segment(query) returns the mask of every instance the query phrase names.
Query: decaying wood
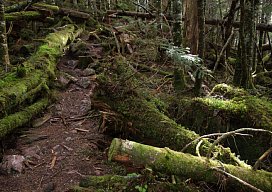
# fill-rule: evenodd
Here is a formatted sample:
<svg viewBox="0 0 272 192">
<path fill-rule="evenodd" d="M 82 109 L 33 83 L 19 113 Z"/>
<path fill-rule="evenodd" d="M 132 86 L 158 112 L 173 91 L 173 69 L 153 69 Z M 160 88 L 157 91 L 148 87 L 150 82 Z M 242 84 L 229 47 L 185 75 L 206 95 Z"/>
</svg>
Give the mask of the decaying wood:
<svg viewBox="0 0 272 192">
<path fill-rule="evenodd" d="M 137 130 L 137 137 L 141 138 L 150 139 L 159 146 L 167 146 L 173 149 L 178 150 L 182 149 L 187 144 L 199 137 L 199 135 L 181 126 L 164 114 L 163 105 L 158 99 L 151 95 L 147 89 L 136 88 L 142 83 L 137 80 L 142 78 L 140 77 L 136 78 L 137 74 L 133 71 L 124 58 L 117 58 L 117 60 L 113 66 L 107 70 L 110 74 L 104 74 L 97 77 L 100 84 L 96 99 L 99 99 L 107 103 L 114 110 L 123 116 L 126 121 L 133 127 L 133 130 Z M 218 147 L 214 150 L 218 152 L 218 158 L 223 161 L 241 165 L 242 166 L 247 166 L 244 162 L 240 161 L 229 149 Z M 201 154 L 207 154 L 208 149 L 212 144 L 205 140 L 200 148 Z M 195 144 L 188 149 L 188 152 L 195 153 Z M 131 126 L 123 126 L 124 129 L 130 132 Z M 99 90 L 101 90 L 101 94 L 99 96 Z M 113 129 L 112 132 L 119 131 Z"/>
<path fill-rule="evenodd" d="M 113 139 L 109 152 L 108 157 L 110 161 L 114 161 L 136 165 L 143 165 L 152 169 L 159 172 L 170 174 L 179 175 L 198 181 L 204 181 L 209 183 L 218 184 L 222 184 L 223 181 L 218 180 L 221 174 L 214 169 L 221 169 L 228 173 L 257 188 L 264 191 L 270 191 L 272 187 L 272 173 L 263 171 L 255 171 L 250 168 L 244 168 L 231 165 L 227 164 L 223 164 L 217 161 L 211 160 L 207 160 L 206 158 L 198 157 L 192 155 L 174 151 L 167 148 L 158 148 L 146 145 L 140 144 L 132 141 L 117 139 Z M 242 185 L 236 181 L 233 181 L 232 178 L 224 177 L 224 182 L 236 187 L 236 189 L 246 188 L 249 186 Z"/>
</svg>

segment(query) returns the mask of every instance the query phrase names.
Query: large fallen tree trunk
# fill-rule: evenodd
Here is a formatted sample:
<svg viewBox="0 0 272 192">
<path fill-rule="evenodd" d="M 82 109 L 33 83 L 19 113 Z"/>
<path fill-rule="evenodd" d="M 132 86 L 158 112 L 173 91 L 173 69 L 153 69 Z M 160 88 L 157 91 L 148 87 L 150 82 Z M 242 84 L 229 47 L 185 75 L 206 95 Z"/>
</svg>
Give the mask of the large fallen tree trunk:
<svg viewBox="0 0 272 192">
<path fill-rule="evenodd" d="M 29 20 L 40 20 L 47 17 L 54 15 L 69 15 L 69 17 L 77 18 L 85 20 L 87 20 L 91 17 L 90 14 L 71 9 L 61 8 L 57 6 L 43 3 L 36 3 L 27 5 L 27 3 L 22 3 L 22 5 L 17 7 L 8 7 L 5 15 L 5 19 L 8 21 Z M 18 12 L 11 12 L 13 11 L 17 10 L 16 11 Z M 27 8 L 27 10 L 23 9 Z"/>
<path fill-rule="evenodd" d="M 248 190 L 265 191 L 271 191 L 272 187 L 272 173 L 263 171 L 254 171 L 254 170 L 221 163 L 213 160 L 208 160 L 202 157 L 198 157 L 188 154 L 173 151 L 168 148 L 157 148 L 126 140 L 114 139 L 111 144 L 108 156 L 109 160 L 137 165 L 143 165 L 156 171 L 169 174 L 180 175 L 198 181 L 204 181 L 209 183 L 218 184 L 220 176 L 223 176 L 220 170 L 223 172 L 230 174 L 234 177 L 224 177 L 224 182 L 229 183 L 240 188 L 238 189 L 244 188 L 247 192 Z M 242 184 L 237 182 L 237 180 L 233 181 L 235 177 L 245 182 Z"/>
<path fill-rule="evenodd" d="M 112 191 L 136 191 L 134 190 L 141 187 L 138 186 L 146 185 L 145 189 L 148 189 L 148 191 L 186 191 L 201 192 L 198 188 L 194 186 L 184 182 L 171 183 L 168 181 L 157 181 L 151 177 L 150 178 L 150 173 L 148 174 L 141 175 L 135 173 L 131 174 L 126 175 L 128 176 L 114 175 L 92 176 L 87 176 L 81 180 L 79 186 L 75 186 L 72 190 L 73 192 L 96 191 L 107 191 L 109 188 Z"/>
<path fill-rule="evenodd" d="M 133 16 L 143 18 L 155 18 L 156 16 L 155 14 L 145 13 L 133 12 L 129 11 L 115 10 L 108 10 L 107 13 L 107 15 L 112 17 L 121 16 Z M 272 32 L 272 25 L 270 24 L 259 23 L 256 25 L 256 29 L 261 31 L 265 31 Z M 223 20 L 218 20 L 212 19 L 214 20 L 205 20 L 205 24 L 210 25 L 216 25 L 225 26 L 226 22 Z M 234 28 L 239 28 L 240 26 L 240 22 L 234 22 L 233 25 Z M 167 16 L 166 14 L 166 18 L 168 19 L 172 19 L 171 16 Z"/>
<path fill-rule="evenodd" d="M 36 53 L 35 53 L 14 72 L 9 73 L 6 77 L 1 80 L 0 85 L 0 119 L 0 127 L 3 126 L 0 130 L 0 137 L 4 136 L 7 133 L 19 126 L 8 126 L 8 128 L 4 128 L 7 126 L 1 124 L 3 119 L 13 115 L 12 113 L 16 113 L 21 108 L 32 103 L 39 98 L 43 97 L 47 95 L 48 87 L 49 82 L 54 79 L 55 75 L 56 65 L 58 59 L 64 52 L 66 44 L 72 42 L 80 33 L 83 29 L 77 29 L 72 25 L 68 25 L 60 31 L 55 32 L 50 34 L 44 39 L 44 43 L 39 47 Z M 22 123 L 16 123 L 16 125 L 22 125 Z M 26 122 L 26 120 L 23 120 L 19 122 Z M 28 116 L 27 120 L 31 119 Z M 31 113 L 34 115 L 35 113 Z"/>
<path fill-rule="evenodd" d="M 139 86 L 143 84 L 139 82 L 142 77 L 138 75 L 138 79 L 136 78 L 137 74 L 131 67 L 124 58 L 117 58 L 116 62 L 106 70 L 109 73 L 105 73 L 98 76 L 98 80 L 100 84 L 100 88 L 97 92 L 96 98 L 102 100 L 105 102 L 120 114 L 122 114 L 127 122 L 123 127 L 125 131 L 136 130 L 137 136 L 142 139 L 150 139 L 159 146 L 166 146 L 176 150 L 180 150 L 189 143 L 199 137 L 199 135 L 179 125 L 164 114 L 164 103 L 150 94 L 147 89 L 140 89 Z M 220 147 L 217 147 L 214 152 L 218 154 L 218 158 L 224 162 L 229 162 L 243 166 L 247 165 L 243 162 L 242 162 L 228 149 Z M 207 140 L 203 140 L 203 144 L 200 148 L 201 153 L 207 154 L 208 150 L 211 145 Z M 195 153 L 196 144 L 193 144 L 189 150 L 191 153 Z M 118 125 L 115 130 L 114 128 L 110 131 L 118 131 Z"/>
</svg>

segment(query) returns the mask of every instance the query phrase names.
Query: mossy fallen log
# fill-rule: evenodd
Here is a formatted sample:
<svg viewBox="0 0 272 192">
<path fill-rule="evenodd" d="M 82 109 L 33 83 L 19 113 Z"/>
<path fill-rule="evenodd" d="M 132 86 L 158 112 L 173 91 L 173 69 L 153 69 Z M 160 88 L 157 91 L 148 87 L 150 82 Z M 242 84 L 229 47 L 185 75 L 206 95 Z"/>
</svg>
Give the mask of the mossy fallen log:
<svg viewBox="0 0 272 192">
<path fill-rule="evenodd" d="M 196 181 L 204 181 L 208 183 L 219 184 L 221 185 L 219 178 L 223 176 L 216 169 L 222 169 L 234 176 L 239 178 L 252 186 L 264 191 L 271 191 L 272 187 L 272 173 L 263 171 L 255 171 L 251 169 L 239 167 L 227 164 L 223 164 L 217 161 L 211 160 L 201 157 L 197 157 L 192 155 L 174 151 L 167 148 L 158 148 L 126 140 L 114 139 L 110 147 L 108 155 L 109 160 L 137 165 L 143 165 L 156 171 L 169 174 L 180 175 Z M 242 185 L 231 177 L 224 177 L 224 182 L 233 186 L 238 190 L 248 191 L 253 189 L 246 185 Z"/>
<path fill-rule="evenodd" d="M 149 174 L 145 175 L 135 174 L 137 173 L 133 173 L 125 176 L 117 175 L 90 176 L 84 177 L 80 182 L 79 186 L 73 187 L 72 191 L 76 192 L 93 191 L 131 191 L 136 191 L 136 189 L 141 189 L 151 191 L 175 191 L 192 192 L 196 192 L 201 191 L 196 186 L 188 184 L 182 181 L 181 182 L 171 183 L 165 179 L 165 181 L 159 181 L 155 179 L 155 176 Z"/>
<path fill-rule="evenodd" d="M 1 138 L 8 134 L 14 129 L 20 127 L 29 122 L 32 118 L 43 110 L 47 107 L 49 103 L 49 99 L 48 98 L 44 98 L 29 106 L 16 113 L 12 114 L 1 119 L 0 120 L 0 138 Z"/>
<path fill-rule="evenodd" d="M 11 5 L 5 7 L 5 13 L 8 13 L 21 11 L 25 9 L 27 7 L 34 3 L 38 2 L 40 0 L 34 0 L 28 1 L 29 0 L 25 1 L 21 1 Z"/>
<path fill-rule="evenodd" d="M 44 43 L 38 48 L 37 52 L 32 55 L 27 61 L 23 63 L 21 67 L 19 68 L 21 72 L 13 73 L 8 74 L 7 76 L 0 81 L 0 117 L 10 113 L 11 111 L 14 112 L 18 105 L 22 104 L 26 99 L 32 100 L 38 92 L 39 93 L 44 87 L 46 90 L 48 84 L 51 79 L 54 79 L 57 60 L 64 53 L 64 49 L 67 43 L 69 43 L 73 41 L 75 37 L 77 37 L 82 30 L 76 30 L 73 25 L 68 25 L 61 30 L 50 34 L 44 39 Z"/>
<path fill-rule="evenodd" d="M 12 21 L 27 20 L 27 21 L 39 19 L 47 17 L 41 13 L 37 11 L 20 11 L 22 12 L 17 12 L 9 13 L 5 14 L 5 20 L 8 21 Z"/>
<path fill-rule="evenodd" d="M 189 143 L 199 137 L 199 135 L 181 126 L 164 114 L 165 104 L 155 97 L 151 95 L 148 89 L 138 87 L 142 85 L 141 76 L 133 71 L 125 59 L 121 57 L 122 58 L 117 58 L 115 63 L 107 68 L 106 72 L 97 77 L 101 88 L 97 90 L 96 99 L 99 99 L 108 104 L 114 110 L 123 116 L 129 126 L 122 127 L 127 131 L 131 130 L 131 127 L 136 130 L 138 138 L 151 140 L 158 146 L 166 146 L 176 150 L 180 150 Z M 218 154 L 218 158 L 224 162 L 229 162 L 243 166 L 248 166 L 243 162 L 242 162 L 228 149 L 217 146 L 214 152 Z M 204 140 L 200 150 L 202 154 L 206 154 L 211 144 L 206 140 Z M 188 151 L 191 153 L 195 153 L 195 149 L 196 145 L 192 145 Z M 113 127 L 112 132 L 117 131 Z"/>
<path fill-rule="evenodd" d="M 36 3 L 22 2 L 17 5 L 11 6 L 6 8 L 5 20 L 9 21 L 28 20 L 34 20 L 49 17 L 47 16 L 58 15 L 69 15 L 69 17 L 77 18 L 85 20 L 87 20 L 91 18 L 90 14 L 71 9 L 61 8 L 55 5 L 52 5 L 44 3 Z M 27 10 L 23 11 L 25 8 L 27 8 Z"/>
<path fill-rule="evenodd" d="M 48 87 L 45 78 L 43 78 L 43 74 L 38 72 L 32 74 L 34 75 L 26 77 L 22 79 L 18 78 L 17 81 L 11 81 L 13 82 L 7 85 L 5 82 L 5 86 L 1 86 L 0 89 L 0 118 L 15 111 L 16 108 L 25 102 L 31 103 L 30 101 L 35 99 L 39 93 L 43 93 L 46 94 L 47 92 Z"/>
</svg>

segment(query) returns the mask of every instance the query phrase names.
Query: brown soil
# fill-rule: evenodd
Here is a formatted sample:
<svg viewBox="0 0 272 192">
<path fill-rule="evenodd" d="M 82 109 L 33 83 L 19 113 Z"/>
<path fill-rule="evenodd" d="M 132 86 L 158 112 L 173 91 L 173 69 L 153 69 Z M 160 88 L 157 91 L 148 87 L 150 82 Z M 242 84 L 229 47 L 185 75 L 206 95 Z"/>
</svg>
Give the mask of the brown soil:
<svg viewBox="0 0 272 192">
<path fill-rule="evenodd" d="M 107 162 L 106 152 L 110 144 L 111 138 L 99 132 L 99 126 L 100 114 L 96 110 L 91 108 L 91 101 L 90 97 L 95 86 L 95 82 L 91 80 L 91 84 L 85 89 L 72 82 L 65 90 L 59 91 L 56 102 L 41 116 L 50 117 L 46 123 L 36 128 L 29 127 L 17 140 L 16 144 L 13 148 L 5 150 L 4 155 L 10 154 L 14 155 L 19 154 L 24 154 L 26 150 L 31 150 L 34 155 L 29 158 L 28 165 L 22 174 L 0 175 L 0 191 L 7 192 L 18 191 L 22 192 L 39 191 L 52 191 L 61 192 L 66 191 L 73 186 L 79 183 L 80 179 L 87 175 L 103 175 L 108 173 L 112 173 L 115 169 L 111 163 Z M 57 67 L 63 71 L 67 72 L 77 78 L 81 78 L 82 71 L 78 69 L 75 70 L 66 65 L 68 59 L 64 56 Z M 90 80 L 95 78 L 89 76 Z"/>
</svg>

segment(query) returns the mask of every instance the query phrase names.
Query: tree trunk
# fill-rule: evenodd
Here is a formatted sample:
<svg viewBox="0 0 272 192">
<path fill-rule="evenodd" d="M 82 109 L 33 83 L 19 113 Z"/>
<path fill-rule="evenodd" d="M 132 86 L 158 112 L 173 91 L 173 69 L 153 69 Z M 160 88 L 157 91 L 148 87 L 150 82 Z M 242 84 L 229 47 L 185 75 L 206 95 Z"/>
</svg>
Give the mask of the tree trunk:
<svg viewBox="0 0 272 192">
<path fill-rule="evenodd" d="M 8 49 L 7 39 L 6 28 L 5 15 L 4 10 L 4 8 L 5 10 L 3 1 L 0 1 L 0 66 L 4 66 L 6 71 L 8 70 L 8 66 L 10 65 Z"/>
<path fill-rule="evenodd" d="M 247 89 L 252 88 L 253 88 L 252 77 L 252 68 L 254 64 L 253 65 L 254 45 L 254 35 L 256 31 L 255 28 L 255 6 L 256 8 L 255 0 L 240 0 L 240 5 L 241 9 L 240 20 L 241 23 L 239 32 L 240 38 L 240 49 L 239 53 L 240 53 L 239 57 L 241 58 L 240 61 L 240 66 L 236 66 L 238 71 L 241 71 L 241 75 L 240 73 L 235 73 L 236 76 L 234 77 L 235 81 L 234 83 L 237 85 Z"/>
<path fill-rule="evenodd" d="M 202 59 L 201 63 L 203 66 L 205 58 L 205 8 L 206 0 L 198 0 L 197 3 L 198 25 L 198 30 L 199 34 L 198 39 L 198 54 L 201 59 Z M 199 96 L 201 91 L 203 76 L 203 75 L 199 68 L 196 72 L 195 82 L 194 87 L 194 91 L 196 96 Z"/>
<path fill-rule="evenodd" d="M 264 191 L 271 191 L 272 187 L 272 173 L 263 171 L 255 171 L 250 168 L 243 168 L 221 163 L 217 161 L 212 160 L 208 160 L 203 157 L 197 157 L 192 155 L 179 152 L 173 151 L 168 148 L 158 148 L 150 146 L 137 143 L 132 141 L 117 139 L 113 139 L 112 143 L 109 150 L 108 157 L 109 161 L 114 161 L 136 165 L 148 167 L 155 171 L 156 171 L 173 175 L 180 175 L 189 179 L 189 178 L 196 181 L 204 181 L 209 183 L 218 184 L 218 179 L 223 176 L 216 169 L 224 170 L 234 176 L 246 182 L 252 186 L 252 188 L 248 186 L 248 190 L 253 188 L 253 186 Z M 241 186 L 236 180 L 235 183 L 231 177 L 224 177 L 224 182 L 232 186 L 236 187 L 236 190 L 243 188 L 245 188 L 245 184 Z"/>
<path fill-rule="evenodd" d="M 198 41 L 199 37 L 198 24 L 198 14 L 197 7 L 198 9 L 197 2 L 197 1 L 188 0 L 184 0 L 184 43 L 185 47 L 189 47 L 192 54 L 197 55 L 198 53 Z"/>
</svg>

